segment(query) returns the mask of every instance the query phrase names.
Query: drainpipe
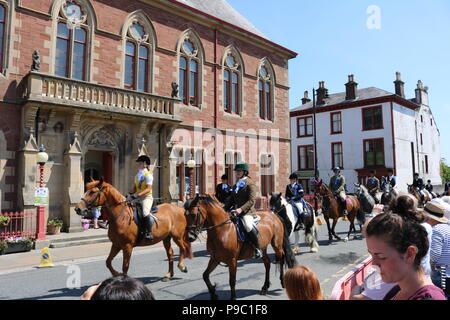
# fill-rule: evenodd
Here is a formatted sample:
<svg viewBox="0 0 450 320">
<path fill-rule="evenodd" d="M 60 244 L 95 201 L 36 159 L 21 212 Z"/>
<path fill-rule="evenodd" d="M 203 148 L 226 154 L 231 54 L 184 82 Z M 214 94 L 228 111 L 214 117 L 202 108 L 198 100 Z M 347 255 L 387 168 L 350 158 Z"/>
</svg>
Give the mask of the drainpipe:
<svg viewBox="0 0 450 320">
<path fill-rule="evenodd" d="M 218 35 L 218 31 L 216 27 L 214 30 L 214 86 L 214 129 L 217 130 L 218 126 L 218 100 L 217 71 L 217 57 Z M 215 158 L 214 165 L 214 183 L 213 188 L 218 183 L 217 178 L 218 180 L 217 147 L 217 139 L 215 136 L 215 141 L 214 154 Z"/>
</svg>

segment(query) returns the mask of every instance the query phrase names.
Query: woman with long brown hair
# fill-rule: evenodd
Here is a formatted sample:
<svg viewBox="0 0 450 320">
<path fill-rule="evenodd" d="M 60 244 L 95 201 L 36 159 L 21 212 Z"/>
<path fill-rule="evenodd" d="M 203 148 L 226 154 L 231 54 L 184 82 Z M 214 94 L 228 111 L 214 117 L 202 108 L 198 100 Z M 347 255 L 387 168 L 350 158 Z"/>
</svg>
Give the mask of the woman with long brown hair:
<svg viewBox="0 0 450 320">
<path fill-rule="evenodd" d="M 305 266 L 297 266 L 290 269 L 285 273 L 284 278 L 284 283 L 287 294 L 290 300 L 325 300 L 319 281 L 314 271 L 309 268 Z"/>
</svg>

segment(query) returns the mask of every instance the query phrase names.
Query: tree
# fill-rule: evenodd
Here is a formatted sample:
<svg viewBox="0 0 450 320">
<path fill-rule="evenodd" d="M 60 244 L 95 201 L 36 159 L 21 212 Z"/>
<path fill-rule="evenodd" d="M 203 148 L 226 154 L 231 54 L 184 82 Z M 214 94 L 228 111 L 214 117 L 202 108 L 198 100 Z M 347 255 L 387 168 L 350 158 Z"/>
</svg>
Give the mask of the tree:
<svg viewBox="0 0 450 320">
<path fill-rule="evenodd" d="M 446 159 L 441 159 L 441 175 L 443 183 L 445 183 L 448 181 L 450 181 L 450 166 L 447 165 Z"/>
</svg>

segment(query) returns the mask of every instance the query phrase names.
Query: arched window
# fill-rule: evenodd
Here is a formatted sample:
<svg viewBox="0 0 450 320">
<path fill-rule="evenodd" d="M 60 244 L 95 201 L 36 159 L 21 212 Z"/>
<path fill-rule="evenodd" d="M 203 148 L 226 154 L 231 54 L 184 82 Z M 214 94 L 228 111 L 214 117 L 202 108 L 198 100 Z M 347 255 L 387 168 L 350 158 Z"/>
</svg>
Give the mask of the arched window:
<svg viewBox="0 0 450 320">
<path fill-rule="evenodd" d="M 129 26 L 127 33 L 125 55 L 125 72 L 124 87 L 142 92 L 150 92 L 150 82 L 151 76 L 150 59 L 151 45 L 149 41 L 150 37 L 148 33 L 142 25 L 139 22 L 135 21 Z"/>
<path fill-rule="evenodd" d="M 224 86 L 223 90 L 224 94 L 223 96 L 224 102 L 224 110 L 229 113 L 236 114 L 240 114 L 241 110 L 241 66 L 234 54 L 228 53 L 224 61 L 224 67 L 223 65 L 224 75 Z"/>
<path fill-rule="evenodd" d="M 273 97 L 273 79 L 272 72 L 270 72 L 267 66 L 264 65 L 260 67 L 258 74 L 258 80 L 259 104 L 258 102 L 259 108 L 259 114 L 261 119 L 272 121 L 273 119 L 273 105 L 272 101 Z"/>
<path fill-rule="evenodd" d="M 6 22 L 6 9 L 4 5 L 0 3 L 0 70 L 3 70 L 5 65 L 4 61 L 5 51 L 5 42 Z"/>
<path fill-rule="evenodd" d="M 185 105 L 199 106 L 201 102 L 200 100 L 201 84 L 201 63 L 202 55 L 199 47 L 194 40 L 187 36 L 186 35 L 183 39 L 179 49 L 179 90 L 180 98 Z"/>
<path fill-rule="evenodd" d="M 55 75 L 63 77 L 86 81 L 88 78 L 87 72 L 88 68 L 88 51 L 87 53 L 89 28 L 87 24 L 87 15 L 84 11 L 83 7 L 75 1 L 63 3 L 60 10 L 57 25 L 55 64 Z"/>
</svg>

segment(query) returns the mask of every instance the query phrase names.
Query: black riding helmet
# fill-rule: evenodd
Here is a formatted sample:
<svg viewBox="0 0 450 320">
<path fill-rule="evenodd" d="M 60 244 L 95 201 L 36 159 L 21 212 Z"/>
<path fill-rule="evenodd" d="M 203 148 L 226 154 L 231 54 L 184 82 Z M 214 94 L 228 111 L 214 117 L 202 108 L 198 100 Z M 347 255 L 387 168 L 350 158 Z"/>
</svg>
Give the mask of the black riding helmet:
<svg viewBox="0 0 450 320">
<path fill-rule="evenodd" d="M 228 175 L 224 174 L 223 176 L 222 174 L 221 180 L 228 180 Z"/>
<path fill-rule="evenodd" d="M 289 176 L 289 180 L 296 179 L 298 179 L 298 175 L 295 173 L 293 173 Z"/>
<path fill-rule="evenodd" d="M 137 162 L 143 162 L 147 164 L 148 165 L 150 165 L 151 161 L 149 157 L 145 155 L 141 155 L 141 157 L 140 155 L 136 161 Z"/>
</svg>

